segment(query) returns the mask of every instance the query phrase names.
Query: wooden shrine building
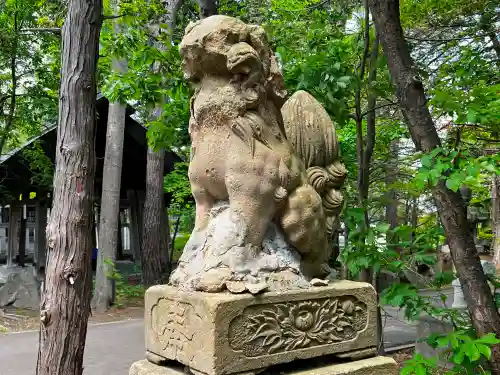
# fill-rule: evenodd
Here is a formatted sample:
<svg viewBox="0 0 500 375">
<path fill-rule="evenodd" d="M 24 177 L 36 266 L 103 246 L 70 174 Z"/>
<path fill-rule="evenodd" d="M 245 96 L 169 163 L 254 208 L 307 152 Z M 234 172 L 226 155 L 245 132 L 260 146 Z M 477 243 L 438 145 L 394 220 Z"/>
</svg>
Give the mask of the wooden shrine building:
<svg viewBox="0 0 500 375">
<path fill-rule="evenodd" d="M 52 202 L 52 187 L 37 178 L 40 173 L 30 161 L 30 151 L 42 149 L 47 161 L 55 168 L 57 126 L 53 125 L 45 130 L 41 135 L 28 141 L 20 147 L 1 157 L 0 164 L 0 263 L 5 263 L 9 266 L 17 264 L 21 265 L 32 264 L 36 266 L 37 271 L 44 269 L 46 248 L 45 230 Z M 145 190 L 147 147 L 146 128 L 132 118 L 133 110 L 130 106 L 127 110 L 124 143 L 120 206 L 120 233 L 116 259 L 140 259 L 140 241 L 142 210 Z M 96 212 L 94 223 L 98 222 L 97 216 L 100 205 L 106 137 L 107 119 L 109 101 L 102 96 L 98 96 L 97 101 L 98 120 L 95 139 L 96 155 L 96 170 L 94 195 Z M 183 161 L 174 152 L 166 152 L 164 175 L 173 170 L 175 162 Z M 169 203 L 169 197 L 165 195 L 165 205 Z M 96 230 L 96 237 L 96 247 L 98 247 Z"/>
</svg>

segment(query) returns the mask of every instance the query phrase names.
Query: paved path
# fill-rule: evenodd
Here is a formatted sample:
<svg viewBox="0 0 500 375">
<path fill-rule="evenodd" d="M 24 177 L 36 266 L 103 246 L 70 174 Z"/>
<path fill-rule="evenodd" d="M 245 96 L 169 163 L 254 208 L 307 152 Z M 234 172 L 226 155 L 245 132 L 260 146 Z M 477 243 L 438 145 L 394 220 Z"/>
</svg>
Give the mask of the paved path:
<svg viewBox="0 0 500 375">
<path fill-rule="evenodd" d="M 131 320 L 123 322 L 108 323 L 89 326 L 84 361 L 84 375 L 128 375 L 129 367 L 133 362 L 144 358 L 144 345 L 143 324 L 142 320 Z M 38 332 L 25 332 L 4 335 L 0 335 L 0 375 L 34 375 L 36 366 L 38 343 Z"/>
</svg>

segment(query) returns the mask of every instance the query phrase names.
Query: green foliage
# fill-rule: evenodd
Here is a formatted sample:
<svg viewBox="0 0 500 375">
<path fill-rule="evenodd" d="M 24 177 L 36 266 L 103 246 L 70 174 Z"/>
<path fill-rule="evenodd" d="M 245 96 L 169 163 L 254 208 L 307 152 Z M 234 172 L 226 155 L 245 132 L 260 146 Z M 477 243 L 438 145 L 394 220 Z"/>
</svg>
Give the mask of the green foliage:
<svg viewBox="0 0 500 375">
<path fill-rule="evenodd" d="M 144 286 L 140 284 L 136 285 L 129 285 L 124 282 L 116 282 L 116 299 L 115 304 L 118 308 L 122 308 L 127 306 L 128 304 L 133 303 L 138 301 L 143 302 L 145 293 L 146 290 Z"/>
<path fill-rule="evenodd" d="M 193 200 L 191 190 L 187 173 L 188 169 L 189 163 L 185 162 L 177 163 L 176 162 L 174 170 L 165 177 L 164 185 L 165 191 L 172 194 L 171 207 L 179 209 L 185 208 L 190 209 L 193 205 Z"/>
<path fill-rule="evenodd" d="M 283 65 L 283 72 L 286 85 L 293 91 L 301 89 L 309 92 L 317 98 L 334 117 L 337 122 L 342 125 L 347 121 L 349 113 L 349 99 L 358 83 L 355 76 L 353 61 L 360 46 L 355 36 L 346 36 L 342 27 L 342 21 L 345 16 L 345 12 L 336 6 L 319 2 L 296 2 L 288 0 L 273 0 L 271 8 L 266 11 L 265 22 L 264 26 L 270 35 L 272 42 Z"/>
<path fill-rule="evenodd" d="M 496 338 L 495 334 L 491 333 L 476 339 L 473 332 L 465 330 L 458 330 L 446 335 L 431 335 L 426 342 L 434 348 L 444 349 L 445 355 L 455 366 L 446 372 L 446 374 L 473 374 L 488 374 L 491 373 L 484 368 L 484 361 L 491 359 L 491 347 L 500 343 L 500 339 Z M 425 358 L 419 354 L 415 354 L 412 359 L 406 362 L 405 367 L 401 370 L 401 375 L 409 375 L 413 374 L 417 375 L 430 373 L 437 368 L 437 358 Z"/>
<path fill-rule="evenodd" d="M 0 14 L 0 139 L 7 141 L 0 153 L 2 153 L 18 146 L 27 139 L 40 133 L 46 125 L 56 122 L 59 79 L 59 60 L 60 42 L 58 36 L 49 32 L 36 32 L 37 28 L 58 26 L 61 21 L 61 5 L 51 1 L 11 0 L 5 0 L 2 4 L 2 10 Z"/>
<path fill-rule="evenodd" d="M 115 283 L 115 300 L 114 305 L 119 308 L 123 308 L 129 303 L 135 300 L 143 300 L 145 292 L 145 289 L 143 285 L 129 285 L 118 270 L 116 268 L 114 262 L 110 259 L 105 259 L 103 264 L 107 265 L 110 271 L 105 274 L 107 278 L 112 279 Z"/>
<path fill-rule="evenodd" d="M 466 150 L 460 150 L 441 148 L 436 148 L 429 153 L 422 155 L 421 162 L 422 165 L 417 174 L 415 180 L 416 186 L 422 190 L 427 186 L 434 186 L 440 181 L 445 181 L 448 188 L 456 192 L 463 185 L 474 188 L 483 186 L 487 181 L 491 180 L 493 174 L 500 174 L 500 154 L 484 156 L 474 157 Z"/>
<path fill-rule="evenodd" d="M 163 21 L 168 15 L 162 1 L 127 0 L 120 3 L 119 15 L 123 15 L 117 23 L 121 33 L 115 33 L 112 21 L 104 22 L 101 34 L 101 54 L 99 65 L 103 93 L 110 101 L 134 103 L 142 120 L 148 128 L 148 140 L 154 149 L 186 146 L 188 142 L 187 126 L 189 118 L 189 98 L 192 92 L 184 79 L 177 45 L 171 41 L 172 32 Z M 123 72 L 114 71 L 111 67 L 114 60 L 126 61 L 127 69 Z M 151 26 L 155 22 L 167 31 L 152 36 Z"/>
<path fill-rule="evenodd" d="M 190 237 L 190 234 L 185 233 L 181 233 L 176 237 L 174 245 L 173 261 L 177 261 L 180 257 L 182 253 L 184 248 Z"/>
<path fill-rule="evenodd" d="M 48 188 L 52 187 L 53 176 L 54 172 L 54 166 L 51 159 L 46 155 L 43 149 L 40 141 L 35 141 L 32 145 L 32 147 L 23 149 L 23 156 L 27 162 L 30 169 L 33 175 L 31 183 L 35 185 Z"/>
<path fill-rule="evenodd" d="M 400 374 L 403 375 L 423 375 L 432 374 L 434 369 L 437 367 L 437 358 L 432 358 L 428 359 L 423 357 L 422 355 L 417 353 L 409 360 L 405 363 L 405 367 L 402 370 Z"/>
</svg>

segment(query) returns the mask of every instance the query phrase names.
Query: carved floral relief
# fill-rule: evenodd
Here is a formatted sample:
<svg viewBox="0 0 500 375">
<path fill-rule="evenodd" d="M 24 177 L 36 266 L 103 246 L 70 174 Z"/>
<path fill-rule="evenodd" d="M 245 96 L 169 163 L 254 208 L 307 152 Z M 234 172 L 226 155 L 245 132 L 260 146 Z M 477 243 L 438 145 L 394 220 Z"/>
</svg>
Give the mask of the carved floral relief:
<svg viewBox="0 0 500 375">
<path fill-rule="evenodd" d="M 367 327 L 367 316 L 366 305 L 353 297 L 343 297 L 283 303 L 274 305 L 261 305 L 247 308 L 241 316 L 237 318 L 231 323 L 229 331 L 229 340 L 231 347 L 235 350 L 242 351 L 248 357 L 266 355 L 324 345 L 355 339 L 359 333 Z"/>
</svg>

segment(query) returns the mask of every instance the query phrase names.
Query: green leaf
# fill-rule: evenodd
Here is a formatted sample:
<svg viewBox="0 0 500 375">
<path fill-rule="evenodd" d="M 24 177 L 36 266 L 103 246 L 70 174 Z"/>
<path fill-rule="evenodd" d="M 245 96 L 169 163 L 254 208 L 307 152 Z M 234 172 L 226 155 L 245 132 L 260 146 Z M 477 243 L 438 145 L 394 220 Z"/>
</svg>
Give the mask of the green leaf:
<svg viewBox="0 0 500 375">
<path fill-rule="evenodd" d="M 458 351 L 460 352 L 455 353 L 452 358 L 452 361 L 457 364 L 462 364 L 465 358 L 465 353 L 462 351 Z"/>
<path fill-rule="evenodd" d="M 381 223 L 377 224 L 376 228 L 375 228 L 378 232 L 383 233 L 387 233 L 390 227 L 390 224 L 386 223 Z"/>
<path fill-rule="evenodd" d="M 432 155 L 428 154 L 427 154 L 422 157 L 421 162 L 423 167 L 430 168 L 432 167 Z"/>
<path fill-rule="evenodd" d="M 453 349 L 454 349 L 458 348 L 460 344 L 456 337 L 454 336 L 456 335 L 450 335 L 450 342 Z"/>
<path fill-rule="evenodd" d="M 338 86 L 344 89 L 347 88 L 347 84 L 346 83 L 341 81 L 337 81 L 337 86 Z"/>
<path fill-rule="evenodd" d="M 491 348 L 483 344 L 476 344 L 476 346 L 478 350 L 485 358 L 489 360 L 491 357 Z"/>
<path fill-rule="evenodd" d="M 477 343 L 487 344 L 491 345 L 495 345 L 500 343 L 500 340 L 497 338 L 496 337 L 494 333 L 490 333 L 483 336 L 476 340 Z"/>
<path fill-rule="evenodd" d="M 471 124 L 474 124 L 476 120 L 476 114 L 473 110 L 469 110 L 467 114 L 467 122 Z"/>
<path fill-rule="evenodd" d="M 415 375 L 426 375 L 427 373 L 427 371 L 424 365 L 419 363 L 415 368 Z"/>
<path fill-rule="evenodd" d="M 372 231 L 374 230 L 369 230 L 367 234 L 367 236 L 366 240 L 368 245 L 372 245 L 376 243 L 376 237 L 374 232 Z"/>
<path fill-rule="evenodd" d="M 436 255 L 434 254 L 428 254 L 424 252 L 420 253 L 418 253 L 414 254 L 414 257 L 417 262 L 419 262 L 423 263 L 427 265 L 432 265 L 436 263 Z"/>
<path fill-rule="evenodd" d="M 440 348 L 444 348 L 449 346 L 450 342 L 450 341 L 449 337 L 445 336 L 446 337 L 442 337 L 437 340 L 437 346 Z"/>
<path fill-rule="evenodd" d="M 470 361 L 478 361 L 476 360 L 480 358 L 480 353 L 475 344 L 471 342 L 466 342 L 468 343 L 464 343 L 460 349 L 462 351 L 463 351 Z"/>
<path fill-rule="evenodd" d="M 462 185 L 462 181 L 461 179 L 456 177 L 453 177 L 446 180 L 446 185 L 448 188 L 449 189 L 455 192 L 459 190 L 460 186 Z"/>
</svg>

